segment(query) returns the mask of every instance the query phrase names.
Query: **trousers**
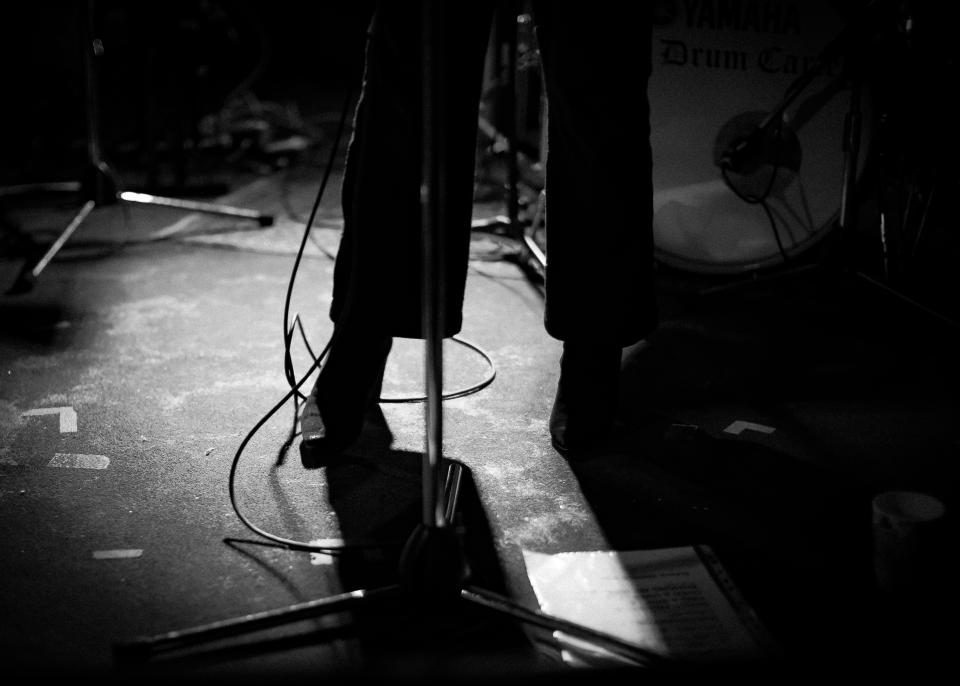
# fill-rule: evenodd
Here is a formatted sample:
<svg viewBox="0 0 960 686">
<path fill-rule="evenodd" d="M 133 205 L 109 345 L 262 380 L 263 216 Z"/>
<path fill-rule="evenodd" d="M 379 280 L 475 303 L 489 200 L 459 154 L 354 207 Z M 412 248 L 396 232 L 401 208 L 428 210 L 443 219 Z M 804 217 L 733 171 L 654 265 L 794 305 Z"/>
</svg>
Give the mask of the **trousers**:
<svg viewBox="0 0 960 686">
<path fill-rule="evenodd" d="M 545 157 L 546 257 L 544 326 L 549 335 L 562 341 L 599 341 L 630 345 L 648 335 L 657 324 L 652 226 L 652 164 L 647 86 L 651 62 L 650 14 L 648 3 L 542 1 L 531 6 L 548 114 Z M 423 338 L 420 175 L 423 142 L 421 80 L 421 17 L 418 3 L 384 1 L 376 6 L 368 29 L 361 94 L 356 105 L 341 194 L 345 225 L 335 266 L 330 318 L 337 322 L 396 337 Z M 471 229 L 478 115 L 490 29 L 497 2 L 439 3 L 450 8 L 441 16 L 443 91 L 433 117 L 440 118 L 442 135 L 437 148 L 444 156 L 443 230 L 444 336 L 461 331 Z"/>
</svg>

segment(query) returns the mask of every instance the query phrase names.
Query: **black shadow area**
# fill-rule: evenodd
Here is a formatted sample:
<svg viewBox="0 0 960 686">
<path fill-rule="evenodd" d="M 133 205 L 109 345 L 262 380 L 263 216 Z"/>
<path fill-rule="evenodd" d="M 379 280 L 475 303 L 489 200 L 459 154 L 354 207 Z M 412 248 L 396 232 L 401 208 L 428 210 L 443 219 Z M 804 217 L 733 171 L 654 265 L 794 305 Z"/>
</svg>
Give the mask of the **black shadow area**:
<svg viewBox="0 0 960 686">
<path fill-rule="evenodd" d="M 386 602 L 363 605 L 351 615 L 364 668 L 364 677 L 375 679 L 459 682 L 498 679 L 517 683 L 524 677 L 541 673 L 541 660 L 518 622 L 462 599 L 454 590 L 470 585 L 506 595 L 506 584 L 487 518 L 469 469 L 458 463 L 462 475 L 452 527 L 465 574 L 459 581 L 453 569 L 448 577 L 444 565 L 428 562 L 422 573 L 406 562 L 414 535 L 423 521 L 423 455 L 412 452 L 372 448 L 367 430 L 356 448 L 325 466 L 327 496 L 345 543 L 356 542 L 364 544 L 337 556 L 338 574 L 344 590 L 399 588 Z M 454 593 L 443 590 L 449 584 Z"/>
<path fill-rule="evenodd" d="M 957 594 L 950 587 L 951 566 L 945 566 L 920 597 L 887 596 L 877 590 L 873 567 L 871 488 L 825 467 L 798 460 L 784 452 L 737 438 L 715 438 L 696 427 L 660 421 L 639 429 L 623 443 L 571 464 L 578 481 L 613 549 L 629 550 L 706 544 L 713 549 L 747 603 L 751 605 L 781 651 L 766 659 L 736 664 L 697 664 L 689 669 L 756 670 L 782 675 L 811 671 L 872 673 L 889 669 L 913 670 L 917 665 L 932 669 L 946 660 L 943 605 Z"/>
</svg>

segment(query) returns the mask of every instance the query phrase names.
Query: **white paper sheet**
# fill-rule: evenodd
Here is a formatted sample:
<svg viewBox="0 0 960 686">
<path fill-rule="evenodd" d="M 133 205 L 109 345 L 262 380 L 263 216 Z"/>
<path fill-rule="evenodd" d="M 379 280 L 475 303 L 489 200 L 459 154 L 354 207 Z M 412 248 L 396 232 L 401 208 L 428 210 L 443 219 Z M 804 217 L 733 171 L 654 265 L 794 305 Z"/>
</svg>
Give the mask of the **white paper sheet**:
<svg viewBox="0 0 960 686">
<path fill-rule="evenodd" d="M 543 612 L 613 635 L 664 656 L 690 660 L 716 660 L 758 657 L 767 654 L 767 636 L 752 610 L 745 605 L 709 548 L 702 548 L 703 558 L 693 546 L 676 548 L 622 552 L 614 551 L 596 551 L 549 554 L 523 551 L 528 576 Z M 601 649 L 558 632 L 553 635 L 564 649 L 563 658 L 572 664 L 618 659 Z"/>
</svg>

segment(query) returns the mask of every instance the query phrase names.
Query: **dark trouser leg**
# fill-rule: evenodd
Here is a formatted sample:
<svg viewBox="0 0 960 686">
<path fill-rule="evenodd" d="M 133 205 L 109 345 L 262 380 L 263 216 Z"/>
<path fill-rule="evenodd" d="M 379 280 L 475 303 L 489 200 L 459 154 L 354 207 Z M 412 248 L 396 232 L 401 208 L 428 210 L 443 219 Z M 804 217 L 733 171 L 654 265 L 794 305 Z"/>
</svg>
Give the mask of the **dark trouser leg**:
<svg viewBox="0 0 960 686">
<path fill-rule="evenodd" d="M 647 83 L 650 71 L 650 26 L 647 2 L 639 10 L 624 2 L 574 3 L 536 2 L 534 12 L 549 108 L 546 171 L 547 224 L 546 331 L 563 341 L 612 341 L 623 347 L 635 343 L 651 332 L 657 322 L 653 282 L 652 180 Z"/>
<path fill-rule="evenodd" d="M 422 338 L 422 278 L 420 184 L 422 163 L 421 18 L 419 3 L 385 2 L 379 4 L 369 30 L 363 88 L 355 115 L 353 136 L 350 142 L 342 194 L 344 230 L 335 267 L 331 317 L 335 322 L 335 333 L 329 355 L 301 417 L 304 444 L 317 456 L 338 453 L 355 440 L 361 429 L 365 408 L 376 399 L 393 337 Z M 493 6 L 482 3 L 444 3 L 440 30 L 445 33 L 443 102 L 431 115 L 441 123 L 443 134 L 439 146 L 447 173 L 442 200 L 448 225 L 435 228 L 444 234 L 445 296 L 444 309 L 445 337 L 460 331 L 472 217 L 473 179 L 479 98 Z"/>
<path fill-rule="evenodd" d="M 545 327 L 550 335 L 564 341 L 559 383 L 550 421 L 551 438 L 556 449 L 567 455 L 590 451 L 609 430 L 617 410 L 621 349 L 647 336 L 656 325 L 656 304 L 653 277 L 652 201 L 652 168 L 646 88 L 650 70 L 650 27 L 647 5 L 638 11 L 623 3 L 563 3 L 537 2 L 534 11 L 548 103 L 548 129 L 546 158 L 547 254 Z"/>
<path fill-rule="evenodd" d="M 379 4 L 369 34 L 362 96 L 355 115 L 355 129 L 349 148 L 342 198 L 345 224 L 335 271 L 331 318 L 341 323 L 400 337 L 421 338 L 421 242 L 420 181 L 422 148 L 421 97 L 421 18 L 418 3 L 386 2 Z M 470 234 L 479 99 L 492 12 L 492 3 L 450 3 L 442 27 L 448 38 L 443 68 L 450 71 L 442 110 L 432 114 L 442 119 L 446 133 L 442 145 L 447 173 L 445 198 L 448 225 L 437 229 L 445 231 L 446 336 L 460 331 Z"/>
</svg>

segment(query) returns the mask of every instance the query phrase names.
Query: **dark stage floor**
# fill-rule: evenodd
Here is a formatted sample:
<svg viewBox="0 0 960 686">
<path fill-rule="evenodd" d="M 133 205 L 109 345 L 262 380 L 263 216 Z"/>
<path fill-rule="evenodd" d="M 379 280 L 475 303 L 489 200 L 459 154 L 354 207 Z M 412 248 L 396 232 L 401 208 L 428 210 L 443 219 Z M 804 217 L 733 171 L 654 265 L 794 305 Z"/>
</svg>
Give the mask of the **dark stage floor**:
<svg viewBox="0 0 960 686">
<path fill-rule="evenodd" d="M 155 206 L 106 204 L 95 209 L 27 291 L 9 294 L 19 272 L 60 234 L 81 204 L 77 193 L 4 194 L 0 310 L 0 663 L 6 673 L 214 679 L 263 678 L 520 681 L 638 677 L 633 670 L 565 665 L 548 633 L 466 605 L 428 614 L 420 599 L 311 619 L 129 663 L 116 658 L 116 643 L 397 582 L 398 553 L 419 521 L 424 414 L 423 394 L 423 347 L 419 341 L 397 340 L 388 364 L 382 403 L 342 462 L 317 464 L 299 451 L 284 371 L 284 304 L 296 252 L 331 148 L 340 95 L 311 103 L 295 118 L 313 138 L 189 152 L 185 178 L 173 166 L 151 167 L 123 145 L 108 148 L 126 185 L 174 190 L 273 215 L 274 225 Z M 878 593 L 872 563 L 871 498 L 884 490 L 927 491 L 946 502 L 939 550 L 955 540 L 960 370 L 954 254 L 944 250 L 914 274 L 910 295 L 936 316 L 878 287 L 871 214 L 877 196 L 866 194 L 856 264 L 834 261 L 836 243 L 828 238 L 797 257 L 797 267 L 717 274 L 657 264 L 661 326 L 650 338 L 624 352 L 619 423 L 614 436 L 590 458 L 569 463 L 551 447 L 547 428 L 562 346 L 543 332 L 543 289 L 509 236 L 474 231 L 462 340 L 445 342 L 447 391 L 490 384 L 444 403 L 444 456 L 466 468 L 459 509 L 476 585 L 503 593 L 529 609 L 538 607 L 525 555 L 709 545 L 780 650 L 732 668 L 778 675 L 936 670 L 950 658 L 956 564 L 945 554 L 921 589 L 911 596 Z M 340 228 L 341 147 L 293 288 L 289 313 L 299 315 L 310 347 L 320 350 L 332 330 L 326 315 Z M 71 167 L 37 157 L 28 169 L 4 170 L 9 182 L 32 181 L 45 168 L 69 179 Z M 289 540 L 353 546 L 327 554 L 282 548 L 244 524 Z M 942 210 L 927 231 L 952 246 L 953 210 Z M 502 194 L 477 195 L 477 218 L 503 213 Z M 298 374 L 309 368 L 308 348 L 298 331 L 290 350 Z M 584 227 L 584 260 L 599 254 L 594 227 Z"/>
<path fill-rule="evenodd" d="M 546 431 L 561 345 L 543 332 L 540 286 L 507 257 L 516 244 L 476 232 L 462 336 L 490 356 L 497 378 L 481 391 L 446 402 L 444 455 L 467 466 L 464 513 L 480 582 L 535 608 L 522 551 L 549 553 L 710 544 L 794 666 L 936 658 L 936 636 L 926 631 L 942 605 L 915 606 L 923 625 L 873 592 L 870 497 L 883 489 L 926 490 L 953 504 L 956 485 L 958 365 L 955 330 L 845 272 L 816 269 L 709 295 L 704 288 L 731 280 L 660 268 L 662 326 L 650 339 L 624 353 L 621 425 L 613 441 L 590 460 L 569 464 L 551 448 Z M 249 430 L 288 392 L 283 373 L 282 307 L 302 226 L 289 217 L 308 211 L 321 174 L 308 165 L 240 183 L 225 202 L 277 214 L 274 226 L 145 206 L 97 208 L 28 293 L 3 296 L 1 466 L 4 664 L 32 671 L 49 668 L 113 673 L 112 642 L 174 630 L 392 581 L 397 548 L 332 556 L 278 549 L 246 528 L 231 506 L 228 484 L 232 462 Z M 385 402 L 343 464 L 318 466 L 300 458 L 297 440 L 281 455 L 294 412 L 289 401 L 246 444 L 236 471 L 238 508 L 258 527 L 297 541 L 338 538 L 402 543 L 418 521 L 419 467 L 424 438 L 424 404 Z M 454 673 L 463 676 L 550 673 L 559 667 L 511 624 L 464 616 L 440 639 L 410 640 L 411 619 L 402 613 L 353 635 L 339 621 L 308 621 L 179 658 L 149 662 L 149 673 L 168 667 L 199 675 L 240 675 L 275 669 L 285 674 Z M 301 266 L 291 305 L 317 349 L 330 331 L 325 316 L 338 229 L 334 179 Z M 71 198 L 40 195 L 13 201 L 8 218 L 41 243 L 55 235 L 77 207 Z M 422 346 L 400 339 L 389 363 L 384 396 L 411 397 L 422 394 Z M 491 371 L 475 350 L 447 342 L 447 379 L 450 389 L 481 384 Z M 11 255 L 4 263 L 7 287 L 26 261 Z M 297 370 L 307 369 L 306 349 L 298 337 L 292 347 Z"/>
</svg>

